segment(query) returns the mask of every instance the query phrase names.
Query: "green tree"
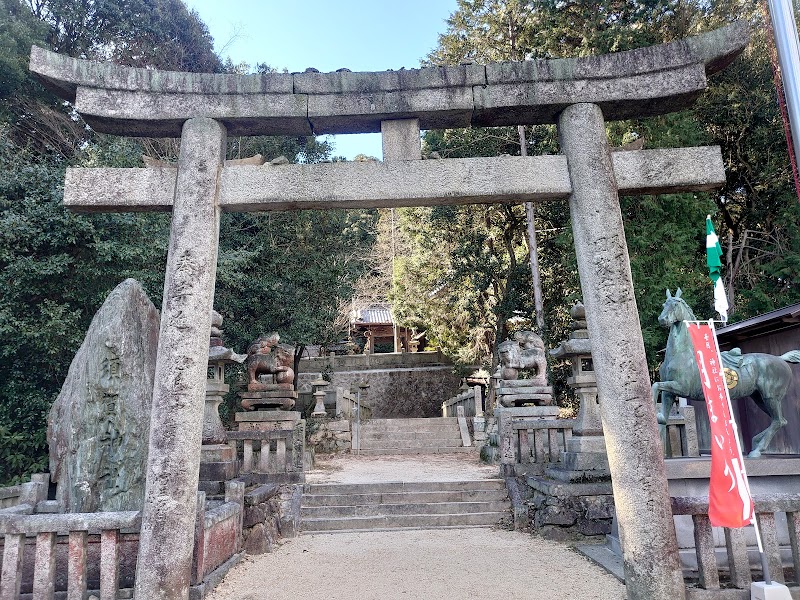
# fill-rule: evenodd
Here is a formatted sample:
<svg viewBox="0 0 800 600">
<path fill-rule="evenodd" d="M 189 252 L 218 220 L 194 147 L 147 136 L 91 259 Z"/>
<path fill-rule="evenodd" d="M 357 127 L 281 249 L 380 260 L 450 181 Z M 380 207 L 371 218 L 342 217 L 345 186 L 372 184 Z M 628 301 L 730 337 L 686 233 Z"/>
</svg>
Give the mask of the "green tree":
<svg viewBox="0 0 800 600">
<path fill-rule="evenodd" d="M 223 68 L 204 24 L 178 0 L 69 1 L 63 0 L 0 0 L 0 243 L 0 321 L 4 342 L 0 372 L 0 484 L 46 467 L 46 416 L 94 313 L 111 290 L 127 276 L 140 280 L 155 304 L 160 306 L 169 230 L 168 214 L 83 214 L 66 211 L 62 205 L 64 173 L 68 166 L 140 167 L 142 153 L 174 160 L 178 146 L 175 140 L 129 139 L 96 134 L 62 102 L 47 92 L 26 71 L 31 43 L 75 55 L 132 65 L 192 71 L 218 71 Z M 362 227 L 362 213 L 330 212 L 265 215 L 223 215 L 216 306 L 225 315 L 228 343 L 241 352 L 260 332 L 278 329 L 286 340 L 307 344 L 336 339 L 333 316 L 357 275 L 359 263 L 353 259 L 370 240 L 368 227 Z M 293 162 L 315 162 L 330 159 L 330 145 L 311 136 L 230 138 L 227 157 L 240 158 L 259 153 L 269 160 L 283 155 Z"/>
<path fill-rule="evenodd" d="M 624 50 L 680 39 L 743 18 L 753 23 L 753 45 L 713 81 L 694 109 L 656 118 L 609 123 L 606 130 L 614 147 L 638 140 L 648 148 L 720 144 L 725 158 L 728 183 L 719 193 L 622 198 L 636 292 L 650 365 L 656 368 L 666 335 L 654 322 L 663 301 L 664 288 L 681 286 L 701 316 L 712 316 L 711 289 L 704 272 L 704 215 L 711 212 L 730 251 L 728 285 L 736 294 L 736 318 L 743 318 L 797 300 L 798 203 L 793 191 L 766 45 L 768 40 L 758 3 L 729 0 L 676 2 L 670 0 L 620 1 L 510 0 L 459 0 L 436 49 L 428 55 L 428 64 L 458 64 L 466 60 L 482 62 L 511 59 L 583 56 Z M 540 248 L 549 342 L 554 343 L 563 333 L 567 321 L 564 303 L 579 298 L 567 211 L 562 202 L 539 206 L 537 228 L 545 233 Z M 443 156 L 487 156 L 519 153 L 514 131 L 502 128 L 427 132 L 425 145 Z M 448 244 L 437 246 L 447 266 L 466 253 L 477 272 L 492 264 L 487 254 L 470 250 L 480 238 L 490 239 L 497 221 L 484 220 L 478 235 L 474 220 L 455 220 L 446 225 L 415 213 L 414 228 L 448 227 Z M 493 300 L 489 312 L 478 302 L 455 304 L 463 314 L 429 314 L 425 325 L 436 331 L 461 322 L 480 323 L 496 331 L 496 342 L 503 336 L 500 321 L 515 313 L 530 317 L 530 300 L 524 294 Z M 527 131 L 529 154 L 558 152 L 553 127 L 530 127 Z M 508 279 L 515 273 L 494 263 L 493 279 L 483 279 L 484 293 L 503 283 L 504 289 L 527 289 Z M 475 285 L 476 278 L 459 283 L 450 278 L 454 297 L 481 296 Z M 412 238 L 415 242 L 407 265 L 418 264 L 431 230 Z M 522 231 L 504 234 L 514 242 L 501 264 L 511 265 L 511 254 L 522 255 Z M 464 339 L 453 353 L 470 355 L 474 342 Z M 399 304 L 419 302 L 425 290 L 416 290 L 412 299 L 399 299 Z M 508 221 L 508 227 L 521 227 L 521 220 Z M 464 207 L 464 211 L 493 209 Z M 435 280 L 426 292 L 437 289 Z"/>
</svg>

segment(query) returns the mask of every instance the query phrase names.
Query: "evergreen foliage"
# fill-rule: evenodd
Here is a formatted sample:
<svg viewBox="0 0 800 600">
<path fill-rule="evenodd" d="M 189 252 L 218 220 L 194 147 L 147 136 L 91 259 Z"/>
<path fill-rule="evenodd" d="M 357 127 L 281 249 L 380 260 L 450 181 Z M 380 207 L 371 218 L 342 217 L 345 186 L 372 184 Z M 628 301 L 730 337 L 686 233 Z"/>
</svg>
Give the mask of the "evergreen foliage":
<svg viewBox="0 0 800 600">
<path fill-rule="evenodd" d="M 800 300 L 798 288 L 800 204 L 792 184 L 783 127 L 778 109 L 767 47 L 769 33 L 757 1 L 724 0 L 676 2 L 669 0 L 459 0 L 436 49 L 428 55 L 428 65 L 580 56 L 620 51 L 676 40 L 743 18 L 752 24 L 752 43 L 740 58 L 710 81 L 710 87 L 692 110 L 654 118 L 608 123 L 606 128 L 613 147 L 643 140 L 645 148 L 721 145 L 728 178 L 726 186 L 719 192 L 621 198 L 637 300 L 649 363 L 655 375 L 667 334 L 656 323 L 666 288 L 680 287 L 701 318 L 713 317 L 712 291 L 704 270 L 704 216 L 711 212 L 728 258 L 724 280 L 733 300 L 732 320 L 739 320 Z M 532 290 L 526 260 L 525 222 L 521 207 L 468 206 L 451 209 L 445 218 L 441 209 L 401 211 L 401 228 L 412 242 L 409 255 L 400 262 L 398 313 L 429 332 L 447 351 L 465 361 L 492 363 L 492 350 L 511 329 L 533 326 Z M 537 207 L 536 218 L 546 315 L 544 337 L 550 347 L 567 335 L 568 305 L 580 297 L 566 204 L 552 201 Z M 428 131 L 424 138 L 426 150 L 444 157 L 488 156 L 520 153 L 518 130 L 509 128 Z M 558 152 L 553 126 L 526 127 L 528 155 Z"/>
<path fill-rule="evenodd" d="M 174 161 L 178 148 L 177 140 L 131 139 L 96 134 L 64 103 L 42 88 L 26 70 L 31 43 L 70 55 L 160 69 L 211 72 L 227 70 L 249 71 L 248 65 L 223 64 L 215 53 L 205 24 L 179 0 L 0 0 L 0 268 L 0 329 L 4 342 L 0 355 L 0 485 L 47 469 L 46 416 L 93 316 L 110 291 L 126 277 L 138 278 L 156 306 L 160 306 L 169 233 L 168 214 L 83 214 L 66 211 L 62 205 L 64 174 L 68 166 L 142 167 L 141 154 Z M 215 307 L 225 318 L 225 341 L 241 353 L 257 335 L 272 330 L 280 331 L 283 341 L 304 344 L 336 342 L 341 332 L 335 319 L 363 265 L 353 257 L 372 242 L 373 212 L 326 211 L 277 214 L 225 214 L 222 218 Z M 241 158 L 260 153 L 268 160 L 284 155 L 292 162 L 315 162 L 330 158 L 331 146 L 315 137 L 280 137 L 229 138 L 228 158 Z M 259 73 L 272 70 L 265 65 L 257 65 Z"/>
</svg>

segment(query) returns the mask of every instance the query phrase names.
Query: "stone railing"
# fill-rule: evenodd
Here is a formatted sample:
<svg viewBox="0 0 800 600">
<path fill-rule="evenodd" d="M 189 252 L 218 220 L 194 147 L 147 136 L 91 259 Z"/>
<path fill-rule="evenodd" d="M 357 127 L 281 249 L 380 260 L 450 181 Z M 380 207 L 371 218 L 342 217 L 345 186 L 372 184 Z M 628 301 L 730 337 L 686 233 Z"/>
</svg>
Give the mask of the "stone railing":
<svg viewBox="0 0 800 600">
<path fill-rule="evenodd" d="M 677 409 L 677 414 L 672 414 L 668 417 L 665 444 L 665 457 L 670 458 L 700 456 L 697 429 L 695 417 L 695 409 L 689 405 Z M 656 403 L 656 410 L 660 413 L 660 404 Z"/>
<path fill-rule="evenodd" d="M 23 575 L 32 572 L 32 579 L 25 582 L 24 591 L 32 593 L 34 598 L 52 598 L 57 582 L 56 555 L 64 557 L 66 565 L 66 589 L 68 598 L 85 598 L 89 580 L 99 583 L 99 597 L 103 600 L 116 598 L 119 591 L 120 549 L 124 530 L 138 532 L 141 524 L 140 511 L 133 512 L 16 515 L 0 513 L 0 532 L 4 537 L 2 572 L 0 579 L 0 597 L 4 600 L 17 600 L 23 587 Z M 33 569 L 23 563 L 32 558 Z M 63 579 L 63 573 L 59 573 L 59 579 Z"/>
<path fill-rule="evenodd" d="M 114 600 L 119 597 L 130 597 L 129 590 L 133 583 L 141 522 L 141 511 L 46 514 L 20 514 L 15 510 L 0 511 L 0 535 L 3 539 L 0 596 L 3 600 L 17 600 L 23 597 L 49 599 L 60 596 L 54 592 L 66 590 L 66 598 L 85 598 L 92 593 L 102 600 Z M 206 503 L 204 492 L 198 493 L 195 545 L 192 575 L 192 597 L 203 597 L 207 587 L 213 587 L 240 558 L 244 496 L 244 483 L 239 481 L 226 482 L 225 502 Z"/>
<path fill-rule="evenodd" d="M 479 416 L 483 416 L 484 412 L 483 403 L 483 392 L 481 385 L 476 385 L 471 388 L 448 400 L 442 403 L 442 417 L 458 417 L 458 406 L 464 407 L 464 416 L 468 418 Z"/>
<path fill-rule="evenodd" d="M 371 369 L 404 368 L 415 368 L 438 365 L 451 364 L 441 350 L 412 353 L 407 352 L 397 353 L 363 354 L 353 355 L 334 355 L 322 357 L 306 358 L 301 359 L 299 363 L 299 373 L 310 373 L 323 372 L 327 370 L 334 371 L 364 370 Z"/>
<path fill-rule="evenodd" d="M 296 470 L 291 450 L 293 446 L 293 430 L 281 430 L 259 431 L 227 431 L 227 438 L 231 443 L 241 444 L 242 450 L 241 474 L 258 473 L 268 474 L 275 473 L 288 473 Z"/>
<path fill-rule="evenodd" d="M 359 399 L 358 392 L 348 391 L 338 386 L 335 391 L 336 397 L 335 414 L 337 418 L 342 418 L 351 420 L 357 417 L 363 421 L 371 419 L 372 415 L 372 409 L 370 405 L 366 403 L 364 398 Z"/>
<path fill-rule="evenodd" d="M 697 567 L 697 587 L 687 586 L 687 599 L 750 599 L 751 559 L 755 564 L 760 577 L 761 566 L 755 548 L 749 548 L 745 535 L 753 532 L 748 529 L 723 529 L 725 542 L 725 552 L 719 561 L 715 548 L 714 532 L 708 518 L 708 498 L 684 497 L 672 497 L 672 515 L 690 515 L 693 521 Z M 760 529 L 766 558 L 772 580 L 781 583 L 786 583 L 786 579 L 779 541 L 779 526 L 783 525 L 782 513 L 785 513 L 785 526 L 788 530 L 788 541 L 795 582 L 800 578 L 800 549 L 798 545 L 800 538 L 800 494 L 776 494 L 754 497 L 757 519 Z M 723 586 L 720 582 L 720 570 L 727 581 Z"/>
<path fill-rule="evenodd" d="M 571 438 L 575 419 L 557 419 L 558 407 L 523 407 L 525 408 L 496 409 L 495 414 L 498 419 L 498 432 L 500 451 L 501 472 L 505 477 L 517 474 L 542 474 L 547 466 L 560 462 L 561 453 L 566 447 L 567 440 Z"/>
</svg>

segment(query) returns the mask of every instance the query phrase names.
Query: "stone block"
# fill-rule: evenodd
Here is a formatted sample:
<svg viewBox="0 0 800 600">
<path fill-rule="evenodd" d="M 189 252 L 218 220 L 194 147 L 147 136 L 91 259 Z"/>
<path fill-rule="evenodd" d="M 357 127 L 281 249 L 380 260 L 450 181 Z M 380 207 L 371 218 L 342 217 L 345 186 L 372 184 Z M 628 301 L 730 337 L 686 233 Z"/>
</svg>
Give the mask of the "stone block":
<svg viewBox="0 0 800 600">
<path fill-rule="evenodd" d="M 224 481 L 216 480 L 218 481 L 205 481 L 201 479 L 198 483 L 198 491 L 205 493 L 207 498 L 212 497 L 219 497 L 224 495 Z"/>
<path fill-rule="evenodd" d="M 250 528 L 259 523 L 263 523 L 266 519 L 269 513 L 267 505 L 264 503 L 252 506 L 247 506 L 244 511 L 243 522 L 243 526 L 246 528 Z"/>
<path fill-rule="evenodd" d="M 549 386 L 518 385 L 513 387 L 500 387 L 496 390 L 498 395 L 508 395 L 535 394 L 552 396 L 553 392 L 553 388 Z M 524 383 L 527 380 L 517 380 Z M 509 382 L 503 381 L 504 384 Z"/>
<path fill-rule="evenodd" d="M 607 454 L 598 452 L 562 452 L 561 461 L 561 468 L 565 470 L 584 471 L 595 470 L 608 471 L 609 467 Z"/>
<path fill-rule="evenodd" d="M 584 515 L 586 519 L 592 520 L 605 519 L 611 519 L 614 515 L 614 505 L 613 496 L 607 495 L 601 495 L 597 496 L 584 496 L 579 498 L 579 502 L 585 511 Z"/>
<path fill-rule="evenodd" d="M 535 520 L 537 527 L 545 525 L 553 525 L 570 526 L 575 524 L 578 519 L 578 515 L 573 509 L 560 505 L 547 505 L 541 509 L 536 511 L 536 515 Z"/>
<path fill-rule="evenodd" d="M 509 415 L 512 417 L 525 418 L 523 417 L 540 418 L 548 418 L 555 419 L 558 417 L 560 410 L 558 407 L 550 406 L 528 406 L 524 407 L 495 407 L 495 416 L 499 419 L 501 415 Z"/>
<path fill-rule="evenodd" d="M 594 520 L 586 518 L 579 518 L 576 527 L 578 533 L 588 536 L 603 536 L 611 532 L 612 524 L 610 519 Z"/>
<path fill-rule="evenodd" d="M 579 436 L 573 435 L 566 443 L 566 452 L 581 453 L 585 452 L 606 454 L 605 439 L 601 436 Z"/>
<path fill-rule="evenodd" d="M 273 483 L 271 484 L 263 484 L 246 493 L 244 497 L 245 506 L 252 506 L 263 503 L 281 493 L 279 485 Z"/>
<path fill-rule="evenodd" d="M 566 542 L 571 541 L 574 537 L 569 528 L 549 525 L 545 525 L 537 529 L 537 533 L 547 539 L 559 542 Z"/>
<path fill-rule="evenodd" d="M 271 411 L 257 410 L 246 412 L 236 412 L 235 419 L 236 422 L 261 422 L 288 421 L 292 423 L 301 420 L 301 413 L 294 411 Z"/>
<path fill-rule="evenodd" d="M 381 122 L 383 161 L 416 160 L 421 159 L 421 145 L 419 119 L 402 119 Z"/>
<path fill-rule="evenodd" d="M 308 117 L 316 134 L 322 134 L 346 131 L 350 133 L 362 133 L 381 132 L 380 122 L 395 119 L 418 118 L 422 129 L 469 127 L 472 118 L 473 104 L 473 89 L 465 87 L 427 88 L 391 91 L 378 94 L 365 94 L 355 93 L 312 95 L 308 96 Z"/>
<path fill-rule="evenodd" d="M 530 476 L 526 478 L 527 484 L 532 488 L 548 496 L 566 497 L 585 496 L 608 495 L 612 494 L 612 487 L 610 481 L 584 483 L 565 483 L 558 481 L 554 481 L 544 477 L 538 476 Z"/>
<path fill-rule="evenodd" d="M 236 458 L 236 453 L 233 447 L 226 444 L 216 444 L 212 445 L 203 445 L 201 448 L 201 462 L 223 462 L 234 461 Z"/>
<path fill-rule="evenodd" d="M 271 390 L 263 390 L 265 391 L 252 390 L 245 392 L 239 392 L 238 394 L 241 398 L 246 399 L 254 400 L 276 398 L 280 399 L 287 398 L 298 399 L 298 392 L 294 391 L 291 389 L 273 389 Z M 271 384 L 252 384 L 255 385 L 261 385 L 266 386 Z"/>
<path fill-rule="evenodd" d="M 245 538 L 243 546 L 244 551 L 252 555 L 257 555 L 269 552 L 270 544 L 267 535 L 267 529 L 263 523 L 258 523 L 250 529 Z"/>
<path fill-rule="evenodd" d="M 227 461 L 225 462 L 201 462 L 199 473 L 200 480 L 213 481 L 226 481 L 232 479 L 238 475 L 237 461 Z"/>
<path fill-rule="evenodd" d="M 545 476 L 558 482 L 573 483 L 610 482 L 610 473 L 606 470 L 569 470 L 563 469 L 557 462 L 557 466 L 547 467 L 544 471 Z"/>
</svg>

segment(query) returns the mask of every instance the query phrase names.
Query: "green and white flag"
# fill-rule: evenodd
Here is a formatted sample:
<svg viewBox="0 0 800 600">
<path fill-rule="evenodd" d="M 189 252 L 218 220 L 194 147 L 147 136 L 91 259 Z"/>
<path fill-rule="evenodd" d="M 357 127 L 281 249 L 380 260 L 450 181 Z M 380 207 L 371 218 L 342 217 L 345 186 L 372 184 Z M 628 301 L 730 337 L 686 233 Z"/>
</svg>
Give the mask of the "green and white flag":
<svg viewBox="0 0 800 600">
<path fill-rule="evenodd" d="M 721 264 L 722 251 L 719 243 L 719 239 L 715 232 L 710 215 L 708 215 L 706 224 L 707 234 L 706 244 L 707 256 L 707 265 L 709 269 L 710 278 L 714 286 L 714 300 L 715 310 L 720 314 L 722 321 L 727 321 L 728 303 L 727 298 L 721 276 Z"/>
</svg>

